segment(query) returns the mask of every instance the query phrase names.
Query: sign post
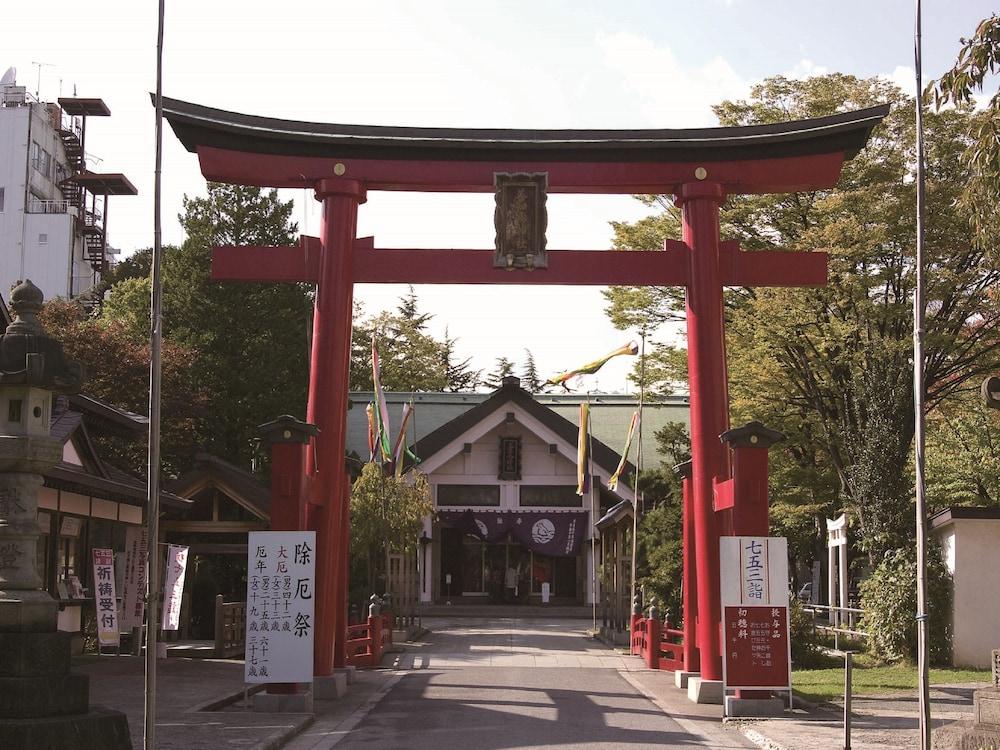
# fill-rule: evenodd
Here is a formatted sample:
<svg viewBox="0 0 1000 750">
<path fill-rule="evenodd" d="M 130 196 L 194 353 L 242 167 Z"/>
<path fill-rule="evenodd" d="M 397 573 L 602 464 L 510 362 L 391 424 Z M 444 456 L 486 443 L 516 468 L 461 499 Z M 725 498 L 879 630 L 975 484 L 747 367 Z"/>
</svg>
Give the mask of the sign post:
<svg viewBox="0 0 1000 750">
<path fill-rule="evenodd" d="M 739 536 L 720 538 L 721 603 L 723 612 L 723 690 L 787 691 L 791 708 L 791 672 L 787 562 L 787 539 L 783 537 L 760 537 Z M 732 701 L 727 697 L 725 713 L 731 716 Z"/>
<path fill-rule="evenodd" d="M 114 551 L 110 549 L 93 548 L 92 552 L 93 558 L 93 570 L 94 592 L 97 620 L 98 649 L 107 646 L 119 647 L 119 632 L 115 588 L 114 565 Z"/>
<path fill-rule="evenodd" d="M 316 531 L 249 532 L 248 551 L 245 681 L 249 683 L 304 683 L 313 681 L 316 538 Z"/>
</svg>

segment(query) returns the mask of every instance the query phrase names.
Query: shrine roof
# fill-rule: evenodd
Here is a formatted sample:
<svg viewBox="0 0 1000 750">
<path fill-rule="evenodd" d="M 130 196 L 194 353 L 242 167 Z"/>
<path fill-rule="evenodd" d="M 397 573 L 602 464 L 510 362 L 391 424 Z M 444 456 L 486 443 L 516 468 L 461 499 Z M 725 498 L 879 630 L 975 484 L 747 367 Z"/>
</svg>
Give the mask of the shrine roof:
<svg viewBox="0 0 1000 750">
<path fill-rule="evenodd" d="M 578 162 L 700 162 L 781 158 L 806 155 L 838 153 L 849 159 L 863 148 L 874 127 L 888 114 L 889 104 L 819 118 L 762 125 L 685 129 L 481 129 L 408 127 L 337 124 L 278 119 L 232 112 L 164 97 L 164 116 L 183 145 L 193 153 L 201 146 L 257 154 L 367 159 L 465 161 Z"/>
</svg>

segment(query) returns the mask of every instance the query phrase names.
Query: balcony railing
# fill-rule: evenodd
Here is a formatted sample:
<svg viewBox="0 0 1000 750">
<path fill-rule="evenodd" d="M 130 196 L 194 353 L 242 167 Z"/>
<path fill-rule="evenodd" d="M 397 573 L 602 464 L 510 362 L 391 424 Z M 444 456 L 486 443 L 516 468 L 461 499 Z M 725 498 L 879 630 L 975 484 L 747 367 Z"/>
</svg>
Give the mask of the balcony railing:
<svg viewBox="0 0 1000 750">
<path fill-rule="evenodd" d="M 67 213 L 70 206 L 69 200 L 47 200 L 32 198 L 27 203 L 27 213 L 32 214 L 62 214 Z"/>
</svg>

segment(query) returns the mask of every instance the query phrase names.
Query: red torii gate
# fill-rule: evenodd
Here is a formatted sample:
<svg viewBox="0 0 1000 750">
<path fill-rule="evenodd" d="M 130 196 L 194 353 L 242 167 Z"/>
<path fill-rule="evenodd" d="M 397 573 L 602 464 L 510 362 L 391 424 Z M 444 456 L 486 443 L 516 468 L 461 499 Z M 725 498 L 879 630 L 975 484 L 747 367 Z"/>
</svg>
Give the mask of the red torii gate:
<svg viewBox="0 0 1000 750">
<path fill-rule="evenodd" d="M 742 127 L 677 130 L 496 130 L 335 125 L 255 117 L 165 98 L 164 115 L 187 150 L 198 154 L 203 175 L 209 180 L 265 187 L 312 188 L 324 207 L 320 237 L 303 237 L 296 247 L 219 247 L 213 255 L 213 278 L 222 281 L 293 281 L 317 283 L 307 419 L 320 429 L 306 472 L 312 477 L 307 524 L 318 532 L 318 589 L 315 668 L 320 677 L 343 665 L 347 578 L 347 502 L 349 487 L 344 463 L 353 283 L 474 284 L 541 284 L 685 286 L 686 294 L 691 419 L 693 521 L 701 677 L 705 681 L 721 681 L 718 520 L 713 505 L 714 483 L 729 480 L 728 451 L 718 439 L 729 428 L 722 297 L 723 286 L 821 286 L 827 282 L 825 253 L 742 252 L 737 243 L 720 240 L 719 209 L 727 195 L 816 190 L 835 186 L 845 159 L 853 158 L 888 111 L 888 105 L 797 122 Z M 548 251 L 548 267 L 533 273 L 494 267 L 494 250 L 377 249 L 372 238 L 356 238 L 357 211 L 369 190 L 494 192 L 496 174 L 545 173 L 548 192 L 594 194 L 672 194 L 682 210 L 683 240 L 667 240 L 662 251 Z M 766 529 L 766 516 L 753 525 Z"/>
</svg>

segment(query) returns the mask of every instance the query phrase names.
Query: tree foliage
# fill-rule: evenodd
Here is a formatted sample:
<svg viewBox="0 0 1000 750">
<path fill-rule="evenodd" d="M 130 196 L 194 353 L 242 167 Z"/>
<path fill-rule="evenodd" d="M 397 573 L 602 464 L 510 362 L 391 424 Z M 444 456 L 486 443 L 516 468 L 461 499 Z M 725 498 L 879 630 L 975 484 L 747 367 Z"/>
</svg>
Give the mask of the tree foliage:
<svg viewBox="0 0 1000 750">
<path fill-rule="evenodd" d="M 969 170 L 969 178 L 960 198 L 972 217 L 978 241 L 995 260 L 1000 261 L 995 241 L 1000 225 L 997 216 L 997 209 L 1000 204 L 1000 90 L 990 97 L 983 111 L 970 118 L 968 129 L 970 140 L 963 157 Z M 987 81 L 1000 71 L 1000 16 L 994 14 L 981 21 L 972 37 L 960 40 L 962 45 L 953 67 L 944 73 L 939 80 L 930 84 L 925 93 L 933 98 L 938 109 L 946 103 L 969 105 L 973 103 L 975 93 L 984 91 Z"/>
<path fill-rule="evenodd" d="M 912 545 L 888 553 L 861 587 L 863 618 L 861 627 L 869 634 L 868 647 L 873 654 L 886 661 L 915 660 L 917 653 L 916 629 L 914 625 L 914 615 L 917 610 L 916 593 L 916 560 Z M 929 656 L 932 663 L 945 664 L 950 661 L 951 645 L 951 607 L 952 597 L 951 580 L 938 549 L 932 545 L 927 556 L 927 597 Z"/>
<path fill-rule="evenodd" d="M 61 342 L 68 357 L 83 364 L 85 374 L 84 390 L 87 394 L 122 409 L 142 414 L 147 413 L 149 397 L 149 341 L 136 338 L 124 323 L 88 317 L 83 307 L 76 303 L 58 299 L 46 303 L 40 318 L 48 333 Z M 192 372 L 189 363 L 199 355 L 197 351 L 180 343 L 165 340 L 162 350 L 162 396 L 161 453 L 165 474 L 177 473 L 187 467 L 196 449 L 202 416 L 208 407 L 208 393 Z M 147 463 L 146 442 L 144 438 L 132 442 L 92 436 L 99 445 L 101 457 L 120 467 L 143 477 L 146 473 Z"/>
<path fill-rule="evenodd" d="M 200 429 L 190 437 L 212 453 L 247 466 L 257 426 L 285 413 L 304 416 L 308 374 L 308 336 L 312 304 L 310 288 L 302 284 L 232 284 L 213 282 L 210 276 L 211 248 L 216 245 L 284 246 L 294 243 L 297 227 L 291 220 L 292 203 L 279 201 L 275 190 L 209 183 L 206 197 L 184 198 L 180 220 L 187 237 L 181 246 L 166 250 L 163 267 L 164 340 L 195 352 L 188 364 L 191 376 L 205 392 L 209 403 L 198 419 Z M 148 280 L 125 277 L 113 286 L 100 314 L 102 322 L 123 326 L 136 341 L 149 335 L 140 324 L 149 314 Z M 134 271 L 139 272 L 144 264 L 137 260 Z"/>
<path fill-rule="evenodd" d="M 863 151 L 845 165 L 837 190 L 729 198 L 721 213 L 723 236 L 739 240 L 744 249 L 826 250 L 830 255 L 830 284 L 820 289 L 761 288 L 728 290 L 725 297 L 732 422 L 759 419 L 789 437 L 772 452 L 776 520 L 799 535 L 792 545 L 804 554 L 816 538 L 817 520 L 846 506 L 857 516 L 863 546 L 873 561 L 908 538 L 911 497 L 907 471 L 913 427 L 911 340 L 914 275 L 913 102 L 887 81 L 835 74 L 803 81 L 772 77 L 754 88 L 749 100 L 725 102 L 714 108 L 722 125 L 748 125 L 812 117 L 889 102 L 894 108 Z M 928 408 L 934 409 L 997 364 L 1000 311 L 995 291 L 1000 274 L 973 239 L 968 213 L 956 199 L 971 173 L 960 157 L 968 143 L 967 128 L 973 115 L 964 107 L 927 116 L 927 264 L 926 383 Z M 624 312 L 660 321 L 682 312 L 682 295 L 670 290 L 648 294 L 649 308 L 638 307 L 632 290 L 610 290 L 610 313 L 622 325 Z M 655 221 L 618 225 L 619 245 L 653 247 L 678 231 L 677 213 L 670 207 Z M 673 383 L 686 379 L 675 352 L 671 352 L 660 382 Z"/>
</svg>

